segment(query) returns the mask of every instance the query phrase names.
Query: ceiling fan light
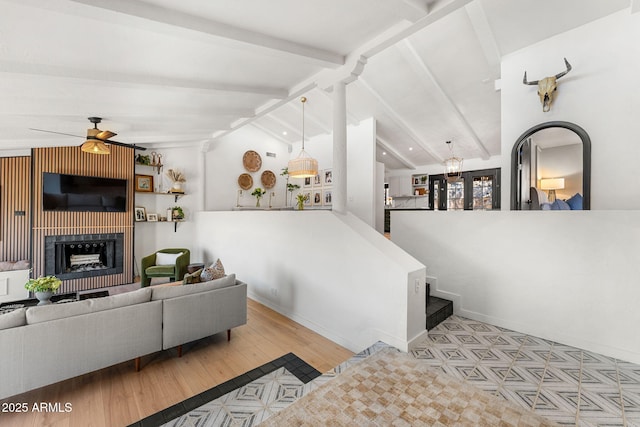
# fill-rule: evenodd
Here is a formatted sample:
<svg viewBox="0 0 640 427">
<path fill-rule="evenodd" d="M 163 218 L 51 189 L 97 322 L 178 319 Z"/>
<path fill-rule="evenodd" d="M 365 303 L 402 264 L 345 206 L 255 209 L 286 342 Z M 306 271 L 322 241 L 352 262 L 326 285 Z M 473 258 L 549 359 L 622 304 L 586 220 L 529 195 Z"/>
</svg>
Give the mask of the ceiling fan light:
<svg viewBox="0 0 640 427">
<path fill-rule="evenodd" d="M 81 147 L 81 151 L 92 154 L 108 155 L 110 152 L 109 148 L 101 140 L 89 138 L 83 143 Z"/>
</svg>

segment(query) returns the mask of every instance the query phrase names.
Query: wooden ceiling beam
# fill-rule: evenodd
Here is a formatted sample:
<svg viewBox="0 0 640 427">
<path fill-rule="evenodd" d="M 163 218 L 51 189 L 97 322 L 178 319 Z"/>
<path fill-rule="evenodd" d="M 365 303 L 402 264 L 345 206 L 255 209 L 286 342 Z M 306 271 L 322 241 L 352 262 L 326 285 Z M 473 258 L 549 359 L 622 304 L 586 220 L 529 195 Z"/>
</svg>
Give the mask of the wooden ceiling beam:
<svg viewBox="0 0 640 427">
<path fill-rule="evenodd" d="M 158 28 L 158 24 L 162 27 L 170 26 L 175 29 L 203 34 L 227 40 L 247 46 L 283 53 L 314 62 L 326 67 L 336 67 L 344 64 L 344 55 L 307 45 L 257 32 L 251 31 L 223 23 L 138 1 L 122 0 L 70 0 L 77 3 L 114 12 L 119 14 L 118 19 L 123 20 L 122 16 L 135 18 L 133 25 L 138 26 L 142 25 L 146 27 L 153 26 L 155 30 L 170 31 L 166 28 Z"/>
<path fill-rule="evenodd" d="M 374 97 L 387 116 L 411 139 L 422 148 L 439 163 L 443 163 L 444 159 L 434 152 L 428 144 L 418 136 L 417 132 L 406 122 L 384 98 L 361 77 L 360 77 L 357 84 L 361 85 L 365 89 Z"/>
<path fill-rule="evenodd" d="M 484 160 L 488 160 L 491 155 L 466 118 L 458 108 L 454 101 L 441 84 L 408 39 L 407 39 L 397 45 L 397 47 L 410 66 L 414 68 L 419 76 L 423 76 L 428 78 L 437 90 L 451 111 L 458 119 L 476 145 L 480 153 L 480 157 Z"/>
<path fill-rule="evenodd" d="M 388 153 L 395 158 L 409 169 L 415 170 L 416 166 L 409 160 L 392 147 L 392 144 L 387 141 L 378 135 L 376 135 L 376 140 L 378 145 L 384 150 Z"/>
</svg>

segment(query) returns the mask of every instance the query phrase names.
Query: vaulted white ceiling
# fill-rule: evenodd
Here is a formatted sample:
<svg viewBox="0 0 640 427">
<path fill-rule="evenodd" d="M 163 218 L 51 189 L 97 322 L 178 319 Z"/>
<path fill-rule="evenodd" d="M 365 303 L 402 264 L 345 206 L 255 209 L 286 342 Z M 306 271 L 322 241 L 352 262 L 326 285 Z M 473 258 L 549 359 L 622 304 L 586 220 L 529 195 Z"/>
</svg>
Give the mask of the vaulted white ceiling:
<svg viewBox="0 0 640 427">
<path fill-rule="evenodd" d="M 347 80 L 348 123 L 374 116 L 377 122 L 378 158 L 389 170 L 410 169 L 441 162 L 448 154 L 446 140 L 454 140 L 456 153 L 465 158 L 485 158 L 500 154 L 500 94 L 493 85 L 500 77 L 500 57 L 539 41 L 630 6 L 630 0 L 323 0 L 145 0 L 0 0 L 0 149 L 7 150 L 39 146 L 73 145 L 82 143 L 91 115 L 105 118 L 99 127 L 119 133 L 114 139 L 131 144 L 177 147 L 215 141 L 242 126 L 253 126 L 287 144 L 300 141 L 300 95 L 309 98 L 305 108 L 305 132 L 307 137 L 331 132 L 331 95 L 327 90 L 337 80 Z M 47 130 L 80 137 L 36 131 Z"/>
</svg>

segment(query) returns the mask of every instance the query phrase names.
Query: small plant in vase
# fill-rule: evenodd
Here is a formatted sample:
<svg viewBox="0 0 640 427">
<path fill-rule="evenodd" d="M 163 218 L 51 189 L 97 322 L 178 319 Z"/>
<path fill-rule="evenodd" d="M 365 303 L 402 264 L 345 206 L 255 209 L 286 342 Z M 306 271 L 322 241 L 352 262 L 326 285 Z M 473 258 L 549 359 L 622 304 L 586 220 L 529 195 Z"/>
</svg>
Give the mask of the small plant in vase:
<svg viewBox="0 0 640 427">
<path fill-rule="evenodd" d="M 62 283 L 60 279 L 54 276 L 46 276 L 35 279 L 30 279 L 25 285 L 25 289 L 35 293 L 36 298 L 40 301 L 38 305 L 49 304 L 51 296 L 58 290 Z"/>
<path fill-rule="evenodd" d="M 171 208 L 172 214 L 172 219 L 175 220 L 183 220 L 185 216 L 183 209 L 179 206 L 173 206 L 175 207 Z"/>
<path fill-rule="evenodd" d="M 304 208 L 304 203 L 309 200 L 309 196 L 308 194 L 304 194 L 300 193 L 296 196 L 297 200 L 297 209 L 299 210 L 303 210 Z"/>
<path fill-rule="evenodd" d="M 260 201 L 262 197 L 266 194 L 266 191 L 259 187 L 255 188 L 251 194 L 251 195 L 256 197 L 257 201 L 256 203 L 256 207 L 260 207 Z"/>
<path fill-rule="evenodd" d="M 173 182 L 170 192 L 175 193 L 184 193 L 183 187 L 183 183 L 186 182 L 186 178 L 183 173 L 176 169 L 170 169 L 166 172 L 166 176 Z"/>
</svg>

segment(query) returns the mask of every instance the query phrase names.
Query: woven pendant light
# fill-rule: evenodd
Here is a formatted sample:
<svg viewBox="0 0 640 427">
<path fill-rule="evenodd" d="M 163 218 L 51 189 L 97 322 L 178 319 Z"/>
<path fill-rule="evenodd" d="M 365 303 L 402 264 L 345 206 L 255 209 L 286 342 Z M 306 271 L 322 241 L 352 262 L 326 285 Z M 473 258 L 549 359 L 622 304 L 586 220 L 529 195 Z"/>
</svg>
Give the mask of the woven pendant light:
<svg viewBox="0 0 640 427">
<path fill-rule="evenodd" d="M 313 177 L 317 175 L 318 171 L 318 164 L 317 160 L 313 158 L 305 151 L 304 146 L 305 135 L 304 130 L 304 103 L 308 100 L 304 97 L 301 98 L 302 108 L 302 148 L 298 156 L 294 159 L 288 162 L 288 173 L 290 177 L 299 178 Z"/>
</svg>

